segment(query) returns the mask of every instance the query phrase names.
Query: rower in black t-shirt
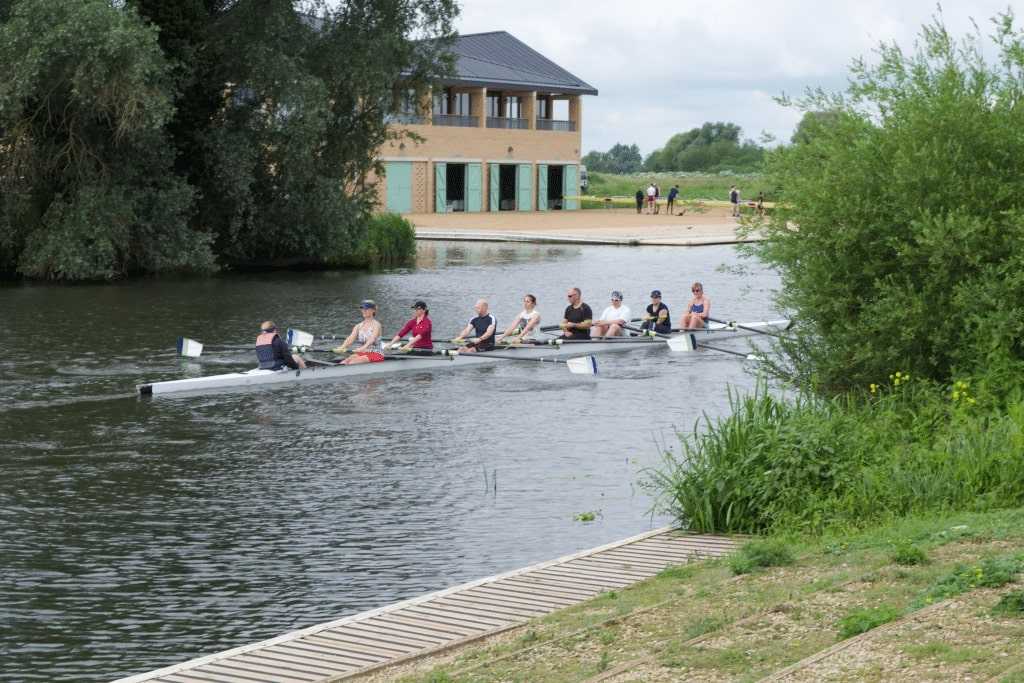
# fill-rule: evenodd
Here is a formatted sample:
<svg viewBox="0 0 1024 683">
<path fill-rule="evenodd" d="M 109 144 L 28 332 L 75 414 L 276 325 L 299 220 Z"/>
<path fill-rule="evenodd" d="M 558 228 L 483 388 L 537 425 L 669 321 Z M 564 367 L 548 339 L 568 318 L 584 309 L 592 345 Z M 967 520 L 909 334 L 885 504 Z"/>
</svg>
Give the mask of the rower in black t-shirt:
<svg viewBox="0 0 1024 683">
<path fill-rule="evenodd" d="M 489 351 L 495 349 L 495 337 L 497 325 L 495 318 L 488 311 L 489 306 L 486 300 L 477 300 L 474 309 L 478 315 L 471 319 L 467 325 L 452 342 L 458 344 L 463 342 L 468 335 L 473 335 L 460 352 L 466 352 Z"/>
<path fill-rule="evenodd" d="M 590 340 L 590 328 L 593 317 L 591 309 L 587 304 L 582 302 L 581 292 L 579 288 L 573 287 L 568 292 L 569 305 L 565 310 L 563 320 L 560 326 L 563 331 L 562 336 L 567 339 L 574 340 Z"/>
<path fill-rule="evenodd" d="M 652 330 L 657 333 L 668 334 L 671 332 L 671 319 L 669 309 L 661 300 L 661 294 L 660 290 L 655 290 L 651 292 L 651 304 L 646 307 L 646 314 L 642 325 L 642 329 L 647 330 Z"/>
</svg>

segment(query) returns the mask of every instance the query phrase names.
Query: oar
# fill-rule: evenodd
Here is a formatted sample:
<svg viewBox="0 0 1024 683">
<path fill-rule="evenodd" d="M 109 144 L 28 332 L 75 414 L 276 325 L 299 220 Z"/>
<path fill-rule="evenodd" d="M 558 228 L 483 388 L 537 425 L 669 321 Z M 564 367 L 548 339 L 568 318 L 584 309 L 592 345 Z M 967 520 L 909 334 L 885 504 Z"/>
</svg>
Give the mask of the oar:
<svg viewBox="0 0 1024 683">
<path fill-rule="evenodd" d="M 672 337 L 667 343 L 672 351 L 681 352 L 691 352 L 700 347 L 740 357 L 749 360 L 761 360 L 758 356 L 735 351 L 697 342 L 696 337 L 692 332 L 687 334 L 679 335 Z"/>
<path fill-rule="evenodd" d="M 642 336 L 670 339 L 672 335 L 657 332 L 653 330 L 645 330 L 627 325 L 623 327 L 630 331 L 638 333 Z"/>
<path fill-rule="evenodd" d="M 733 321 L 725 321 L 709 317 L 707 319 L 710 321 L 722 324 L 728 327 L 742 329 L 744 330 L 777 338 L 784 338 L 783 336 L 778 334 L 761 329 L 751 327 L 740 324 Z"/>
<path fill-rule="evenodd" d="M 559 330 L 561 329 L 560 323 L 556 325 L 549 325 L 538 328 L 540 332 L 549 332 Z M 630 319 L 629 323 L 630 322 L 640 322 L 644 319 L 640 318 Z"/>
<path fill-rule="evenodd" d="M 585 356 L 567 359 L 567 360 L 538 357 L 540 358 L 524 358 L 508 355 L 501 355 L 490 352 L 481 352 L 482 357 L 524 362 L 534 362 L 543 363 L 564 364 L 572 374 L 579 374 L 596 375 L 598 371 L 597 368 L 597 359 L 593 356 Z"/>
</svg>

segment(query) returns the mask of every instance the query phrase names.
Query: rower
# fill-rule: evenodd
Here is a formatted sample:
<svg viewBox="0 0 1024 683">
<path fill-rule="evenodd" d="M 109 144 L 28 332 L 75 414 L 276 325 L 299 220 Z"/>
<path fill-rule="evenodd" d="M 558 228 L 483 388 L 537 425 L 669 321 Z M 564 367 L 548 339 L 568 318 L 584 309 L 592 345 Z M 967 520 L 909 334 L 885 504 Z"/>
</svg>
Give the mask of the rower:
<svg viewBox="0 0 1024 683">
<path fill-rule="evenodd" d="M 432 351 L 433 347 L 432 340 L 432 323 L 428 315 L 429 311 L 426 303 L 420 300 L 413 304 L 414 317 L 406 323 L 385 348 L 401 349 L 405 351 L 422 352 Z M 402 345 L 399 340 L 407 333 L 413 334 L 406 344 Z"/>
<path fill-rule="evenodd" d="M 622 303 L 622 293 L 616 290 L 611 292 L 611 305 L 604 310 L 600 319 L 593 322 L 592 327 L 592 334 L 597 337 L 612 336 L 620 336 L 624 334 L 624 327 L 629 323 L 631 315 L 630 309 Z"/>
<path fill-rule="evenodd" d="M 476 302 L 474 309 L 477 314 L 457 336 L 451 343 L 461 344 L 465 341 L 465 337 L 470 334 L 474 335 L 459 351 L 463 353 L 482 352 L 493 350 L 495 345 L 496 319 L 488 312 L 489 306 L 487 300 L 481 299 Z"/>
<path fill-rule="evenodd" d="M 651 302 L 646 308 L 642 329 L 649 330 L 662 334 L 669 334 L 671 331 L 671 319 L 669 309 L 662 301 L 662 295 L 660 290 L 653 290 L 650 295 Z"/>
<path fill-rule="evenodd" d="M 296 369 L 305 368 L 306 364 L 300 356 L 292 353 L 288 346 L 277 332 L 276 323 L 268 320 L 261 323 L 260 332 L 257 338 L 255 347 L 260 369 L 280 370 L 285 367 Z"/>
<path fill-rule="evenodd" d="M 382 325 L 376 320 L 377 306 L 375 302 L 369 299 L 361 302 L 359 306 L 363 320 L 354 326 L 350 334 L 340 346 L 333 350 L 335 353 L 342 354 L 346 353 L 351 345 L 355 343 L 359 345 L 348 358 L 342 361 L 342 364 L 349 365 L 385 361 L 384 357 L 376 348 L 382 334 Z"/>
<path fill-rule="evenodd" d="M 525 294 L 523 301 L 523 309 L 506 331 L 497 337 L 498 342 L 511 343 L 533 342 L 537 339 L 541 318 L 540 314 L 536 309 L 536 297 L 531 294 Z"/>
<path fill-rule="evenodd" d="M 559 327 L 563 330 L 562 337 L 573 340 L 590 340 L 590 328 L 593 317 L 591 307 L 582 301 L 581 290 L 577 287 L 573 287 L 567 293 L 569 304 L 565 310 L 563 319 Z"/>
<path fill-rule="evenodd" d="M 706 327 L 706 322 L 711 311 L 711 303 L 704 293 L 702 284 L 699 282 L 694 282 L 691 288 L 693 295 L 688 305 L 686 314 L 683 317 L 681 324 L 681 329 L 701 329 Z"/>
</svg>

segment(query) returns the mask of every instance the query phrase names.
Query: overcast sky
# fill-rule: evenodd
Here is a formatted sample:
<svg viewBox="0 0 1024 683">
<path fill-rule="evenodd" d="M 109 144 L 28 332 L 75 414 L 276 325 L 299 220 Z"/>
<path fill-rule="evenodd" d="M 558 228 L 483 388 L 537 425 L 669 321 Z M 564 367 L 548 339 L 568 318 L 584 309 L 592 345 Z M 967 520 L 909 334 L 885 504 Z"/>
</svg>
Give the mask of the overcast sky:
<svg viewBox="0 0 1024 683">
<path fill-rule="evenodd" d="M 583 152 L 606 149 L 618 142 L 638 144 L 645 155 L 663 144 L 671 135 L 710 121 L 732 121 L 742 126 L 746 137 L 757 139 L 764 130 L 787 142 L 801 114 L 778 106 L 772 98 L 783 92 L 800 95 L 808 85 L 840 90 L 845 86 L 849 63 L 857 56 L 870 57 L 879 41 L 895 41 L 910 50 L 920 28 L 937 12 L 934 0 L 768 0 L 743 2 L 732 0 L 464 0 L 458 26 L 460 33 L 506 30 L 599 90 L 599 96 L 584 98 Z M 1024 19 L 1024 0 L 959 0 L 942 3 L 945 25 L 958 36 L 972 30 L 971 17 L 988 36 L 991 16 L 1012 6 L 1019 19 Z"/>
</svg>

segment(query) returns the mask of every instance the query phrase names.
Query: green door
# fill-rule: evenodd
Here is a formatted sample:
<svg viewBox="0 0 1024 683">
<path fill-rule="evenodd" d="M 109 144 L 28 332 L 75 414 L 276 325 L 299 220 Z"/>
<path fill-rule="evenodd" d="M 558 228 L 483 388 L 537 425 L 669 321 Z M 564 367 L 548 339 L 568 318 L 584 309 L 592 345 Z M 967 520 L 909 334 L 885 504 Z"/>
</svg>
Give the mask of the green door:
<svg viewBox="0 0 1024 683">
<path fill-rule="evenodd" d="M 480 212 L 482 209 L 482 165 L 478 163 L 469 163 L 466 169 L 466 212 Z"/>
<path fill-rule="evenodd" d="M 567 165 L 563 167 L 563 178 L 564 182 L 563 189 L 563 208 L 567 210 L 575 210 L 579 208 L 578 166 L 574 165 Z"/>
<path fill-rule="evenodd" d="M 391 212 L 400 213 L 411 213 L 412 205 L 412 162 L 387 162 L 385 166 L 386 180 L 386 209 Z"/>
<path fill-rule="evenodd" d="M 500 210 L 500 175 L 499 164 L 489 164 L 489 211 L 496 212 Z"/>
<path fill-rule="evenodd" d="M 548 166 L 545 164 L 539 164 L 537 167 L 537 211 L 544 211 L 548 210 L 547 198 L 548 188 Z"/>
<path fill-rule="evenodd" d="M 516 209 L 520 211 L 532 211 L 532 174 L 533 170 L 531 164 L 519 164 L 517 167 L 517 181 L 516 185 L 517 195 Z"/>
<path fill-rule="evenodd" d="M 440 162 L 435 162 L 434 166 L 435 172 L 435 213 L 446 213 L 446 163 Z"/>
</svg>

